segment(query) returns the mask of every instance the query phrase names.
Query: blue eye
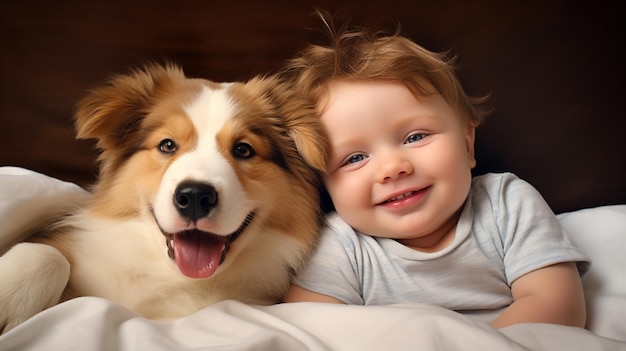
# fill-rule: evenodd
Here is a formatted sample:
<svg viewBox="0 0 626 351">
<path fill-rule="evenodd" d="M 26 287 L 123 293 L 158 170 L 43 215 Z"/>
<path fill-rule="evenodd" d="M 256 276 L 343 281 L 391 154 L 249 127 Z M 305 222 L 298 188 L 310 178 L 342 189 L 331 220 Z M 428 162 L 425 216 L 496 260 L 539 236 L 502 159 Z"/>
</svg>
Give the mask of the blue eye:
<svg viewBox="0 0 626 351">
<path fill-rule="evenodd" d="M 362 161 L 366 159 L 366 155 L 360 154 L 354 154 L 347 158 L 344 164 L 347 165 L 357 163 Z"/>
<path fill-rule="evenodd" d="M 409 135 L 405 142 L 405 143 L 409 144 L 410 143 L 414 143 L 419 141 L 425 138 L 426 136 L 426 134 L 418 133 L 413 134 Z"/>
</svg>

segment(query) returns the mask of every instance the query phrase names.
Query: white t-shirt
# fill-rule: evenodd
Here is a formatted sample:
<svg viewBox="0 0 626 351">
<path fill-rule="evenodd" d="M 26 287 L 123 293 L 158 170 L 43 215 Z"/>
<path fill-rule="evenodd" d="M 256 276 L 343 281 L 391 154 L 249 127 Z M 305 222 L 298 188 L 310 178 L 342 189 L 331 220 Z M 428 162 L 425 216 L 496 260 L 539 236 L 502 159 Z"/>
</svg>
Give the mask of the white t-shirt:
<svg viewBox="0 0 626 351">
<path fill-rule="evenodd" d="M 510 286 L 517 278 L 536 269 L 562 262 L 577 262 L 581 275 L 589 268 L 589 260 L 568 240 L 555 216 L 540 194 L 528 183 L 509 173 L 475 177 L 457 226 L 453 242 L 441 251 L 428 253 L 413 250 L 392 239 L 373 237 L 356 232 L 335 213 L 330 214 L 319 244 L 310 261 L 295 283 L 303 288 L 339 299 L 347 304 L 378 305 L 405 303 L 428 303 L 459 311 L 504 308 L 513 302 Z"/>
</svg>

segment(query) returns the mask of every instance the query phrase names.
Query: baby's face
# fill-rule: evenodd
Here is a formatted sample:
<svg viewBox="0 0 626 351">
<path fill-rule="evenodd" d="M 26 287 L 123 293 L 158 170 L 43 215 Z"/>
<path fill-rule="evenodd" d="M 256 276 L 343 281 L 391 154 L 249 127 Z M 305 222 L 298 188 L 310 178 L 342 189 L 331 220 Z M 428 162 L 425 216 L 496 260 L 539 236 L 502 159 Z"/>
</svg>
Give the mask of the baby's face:
<svg viewBox="0 0 626 351">
<path fill-rule="evenodd" d="M 406 86 L 399 82 L 358 82 L 336 81 L 330 84 L 328 94 L 324 100 L 321 120 L 328 132 L 331 144 L 331 156 L 325 183 L 337 211 L 350 225 L 359 231 L 374 236 L 393 238 L 412 246 L 419 246 L 419 240 L 456 222 L 461 208 L 468 194 L 471 182 L 471 168 L 475 167 L 474 151 L 474 128 L 466 124 L 439 94 L 416 98 Z"/>
</svg>

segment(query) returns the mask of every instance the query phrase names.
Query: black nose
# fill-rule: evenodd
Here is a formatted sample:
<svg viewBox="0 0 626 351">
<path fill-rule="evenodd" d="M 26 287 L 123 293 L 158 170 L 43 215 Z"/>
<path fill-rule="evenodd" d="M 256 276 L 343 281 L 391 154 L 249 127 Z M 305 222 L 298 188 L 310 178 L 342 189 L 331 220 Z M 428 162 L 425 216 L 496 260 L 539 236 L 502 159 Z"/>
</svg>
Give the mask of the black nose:
<svg viewBox="0 0 626 351">
<path fill-rule="evenodd" d="M 200 218 L 208 215 L 212 209 L 216 206 L 218 201 L 216 189 L 210 184 L 188 181 L 180 184 L 176 189 L 173 198 L 174 205 L 180 215 L 195 222 Z"/>
</svg>

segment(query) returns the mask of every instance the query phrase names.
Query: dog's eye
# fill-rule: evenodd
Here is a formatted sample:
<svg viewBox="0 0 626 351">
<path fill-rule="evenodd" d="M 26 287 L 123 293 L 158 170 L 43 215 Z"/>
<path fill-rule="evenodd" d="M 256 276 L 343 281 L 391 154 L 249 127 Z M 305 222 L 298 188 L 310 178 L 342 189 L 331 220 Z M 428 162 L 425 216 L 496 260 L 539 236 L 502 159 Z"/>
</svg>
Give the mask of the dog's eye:
<svg viewBox="0 0 626 351">
<path fill-rule="evenodd" d="M 178 147 L 178 146 L 175 141 L 174 141 L 170 139 L 165 139 L 160 142 L 158 146 L 158 150 L 163 153 L 170 154 L 175 153 Z"/>
<path fill-rule="evenodd" d="M 243 142 L 241 142 L 234 145 L 232 151 L 233 156 L 237 158 L 250 158 L 254 156 L 255 154 L 254 150 L 251 145 L 248 144 Z"/>
</svg>

